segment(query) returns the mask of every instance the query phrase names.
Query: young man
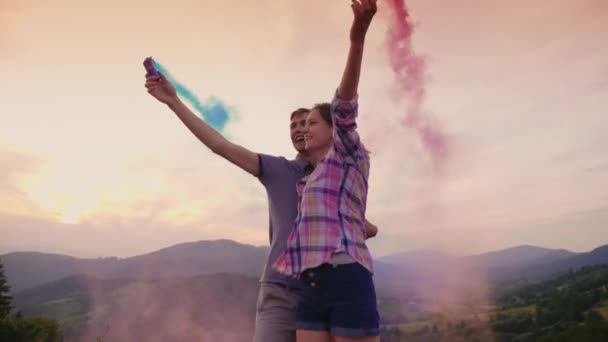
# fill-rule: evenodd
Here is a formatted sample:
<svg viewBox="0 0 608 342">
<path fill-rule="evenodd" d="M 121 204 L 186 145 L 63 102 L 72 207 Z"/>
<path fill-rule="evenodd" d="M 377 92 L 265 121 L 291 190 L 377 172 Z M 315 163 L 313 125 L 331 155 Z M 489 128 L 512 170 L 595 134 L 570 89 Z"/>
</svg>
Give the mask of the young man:
<svg viewBox="0 0 608 342">
<path fill-rule="evenodd" d="M 162 76 L 159 78 L 147 76 L 145 86 L 151 95 L 168 106 L 195 136 L 212 151 L 254 176 L 265 186 L 268 198 L 270 222 L 269 230 L 270 240 L 270 250 L 260 282 L 260 290 L 257 303 L 254 342 L 278 342 L 295 341 L 295 313 L 300 285 L 298 280 L 284 276 L 274 270 L 271 266 L 285 250 L 288 237 L 293 227 L 297 212 L 298 195 L 296 188 L 297 181 L 311 172 L 312 168 L 307 159 L 307 154 L 305 150 L 304 133 L 308 109 L 301 108 L 293 112 L 290 119 L 290 135 L 292 143 L 298 153 L 295 159 L 289 160 L 285 158 L 255 153 L 226 139 L 218 132 L 192 112 L 179 98 L 172 84 Z M 377 228 L 366 221 L 367 237 L 376 236 Z"/>
</svg>

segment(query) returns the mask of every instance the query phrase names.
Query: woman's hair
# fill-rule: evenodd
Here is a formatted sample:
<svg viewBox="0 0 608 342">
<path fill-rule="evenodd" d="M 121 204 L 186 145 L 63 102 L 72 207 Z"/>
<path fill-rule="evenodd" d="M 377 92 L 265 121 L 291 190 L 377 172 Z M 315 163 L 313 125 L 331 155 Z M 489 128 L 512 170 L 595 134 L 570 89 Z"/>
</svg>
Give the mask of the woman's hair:
<svg viewBox="0 0 608 342">
<path fill-rule="evenodd" d="M 321 103 L 315 104 L 311 110 L 318 110 L 320 114 L 323 119 L 328 125 L 333 126 L 333 123 L 331 113 L 331 107 L 329 103 L 325 102 L 326 103 Z"/>
<path fill-rule="evenodd" d="M 333 124 L 331 112 L 331 107 L 330 103 L 324 102 L 326 103 L 319 103 L 314 105 L 311 110 L 318 110 L 323 120 L 333 128 Z M 368 154 L 371 154 L 371 151 L 370 151 L 365 148 L 362 149 Z"/>
</svg>

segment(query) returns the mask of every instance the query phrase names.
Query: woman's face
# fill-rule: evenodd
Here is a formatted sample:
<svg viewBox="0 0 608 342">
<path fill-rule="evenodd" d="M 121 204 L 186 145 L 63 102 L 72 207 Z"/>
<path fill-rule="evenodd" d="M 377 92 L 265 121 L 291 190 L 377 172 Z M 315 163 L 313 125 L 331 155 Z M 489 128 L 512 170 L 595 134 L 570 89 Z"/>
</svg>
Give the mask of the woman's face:
<svg viewBox="0 0 608 342">
<path fill-rule="evenodd" d="M 307 152 L 316 152 L 326 150 L 330 147 L 332 142 L 333 130 L 332 126 L 323 119 L 318 109 L 313 109 L 309 114 L 306 120 L 306 125 L 304 134 L 305 144 L 305 148 Z"/>
</svg>

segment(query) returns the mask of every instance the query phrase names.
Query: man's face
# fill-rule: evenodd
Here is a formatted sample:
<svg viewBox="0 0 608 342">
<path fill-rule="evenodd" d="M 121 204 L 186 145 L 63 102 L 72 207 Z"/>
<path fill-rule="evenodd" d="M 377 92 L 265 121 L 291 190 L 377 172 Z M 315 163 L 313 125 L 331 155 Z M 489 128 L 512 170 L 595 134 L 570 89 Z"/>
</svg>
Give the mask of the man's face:
<svg viewBox="0 0 608 342">
<path fill-rule="evenodd" d="M 305 146 L 304 133 L 306 126 L 306 119 L 308 115 L 308 112 L 298 114 L 294 115 L 290 123 L 290 135 L 292 143 L 295 149 L 300 153 L 305 153 Z"/>
</svg>

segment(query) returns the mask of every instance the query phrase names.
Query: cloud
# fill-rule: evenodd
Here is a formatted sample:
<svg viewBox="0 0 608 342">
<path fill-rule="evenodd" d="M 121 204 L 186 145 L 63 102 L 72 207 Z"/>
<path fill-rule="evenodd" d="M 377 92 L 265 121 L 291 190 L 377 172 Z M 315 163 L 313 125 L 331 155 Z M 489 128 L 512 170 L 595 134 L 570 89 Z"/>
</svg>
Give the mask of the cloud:
<svg viewBox="0 0 608 342">
<path fill-rule="evenodd" d="M 205 149 L 169 111 L 144 93 L 141 57 L 153 54 L 202 97 L 212 92 L 241 110 L 226 131 L 232 140 L 255 151 L 290 157 L 294 154 L 287 135 L 288 114 L 295 108 L 330 99 L 339 81 L 346 55 L 350 15 L 347 3 L 302 3 L 266 1 L 241 4 L 237 14 L 227 2 L 213 1 L 203 5 L 185 1 L 166 6 L 143 6 L 133 1 L 116 11 L 117 1 L 98 3 L 88 12 L 80 2 L 64 0 L 60 3 L 20 7 L 10 39 L 18 39 L 26 54 L 0 67 L 9 86 L 4 95 L 0 136 L 12 145 L 4 150 L 3 203 L 11 203 L 10 216 L 32 215 L 41 220 L 26 230 L 32 235 L 50 228 L 69 234 L 90 228 L 96 238 L 88 241 L 84 232 L 69 242 L 84 241 L 99 253 L 129 255 L 128 243 L 113 243 L 121 233 L 141 242 L 141 248 L 151 249 L 182 240 L 224 237 L 257 244 L 267 243 L 267 211 L 264 190 L 255 179 Z M 529 223 L 542 218 L 553 218 L 552 225 L 565 248 L 572 239 L 563 215 L 595 208 L 606 200 L 607 176 L 601 170 L 608 161 L 602 148 L 608 123 L 604 111 L 608 51 L 601 44 L 606 33 L 603 2 L 541 1 L 531 6 L 495 1 L 482 3 L 466 0 L 447 4 L 411 2 L 412 17 L 418 26 L 412 41 L 416 50 L 429 58 L 429 80 L 426 107 L 435 114 L 455 148 L 444 178 L 439 181 L 431 172 L 429 161 L 412 131 L 398 125 L 406 105 L 390 101 L 393 79 L 384 45 L 387 22 L 380 14 L 371 30 L 362 72 L 360 131 L 372 157 L 368 217 L 380 226 L 380 235 L 369 243 L 378 255 L 400 250 L 435 247 L 466 253 L 536 238 Z M 36 156 L 28 164 L 13 152 L 20 150 Z M 27 242 L 25 235 L 15 233 L 13 243 Z M 166 26 L 147 26 L 155 20 L 166 20 Z M 478 239 L 488 233 L 503 240 Z M 70 247 L 58 240 L 51 245 Z M 106 23 L 110 17 L 114 22 L 111 30 Z"/>
<path fill-rule="evenodd" d="M 12 213 L 17 214 L 32 213 L 36 211 L 36 205 L 27 198 L 27 195 L 20 186 L 25 177 L 34 173 L 37 168 L 44 164 L 44 161 L 39 157 L 20 151 L 17 147 L 0 142 L 0 213 Z"/>
<path fill-rule="evenodd" d="M 3 149 L 0 154 L 0 163 L 3 177 L 0 182 L 1 230 L 6 239 L 3 243 L 14 246 L 35 247 L 47 251 L 78 251 L 77 255 L 98 256 L 113 255 L 126 256 L 150 251 L 174 243 L 206 239 L 229 238 L 242 242 L 262 245 L 267 243 L 267 210 L 264 190 L 258 180 L 211 153 L 199 144 L 182 159 L 155 155 L 140 155 L 138 159 L 114 163 L 106 168 L 101 167 L 104 161 L 81 160 L 76 157 L 73 161 L 43 162 L 27 155 Z M 138 241 L 138 247 L 134 248 L 133 241 Z M 41 241 L 31 237 L 44 237 Z"/>
</svg>

